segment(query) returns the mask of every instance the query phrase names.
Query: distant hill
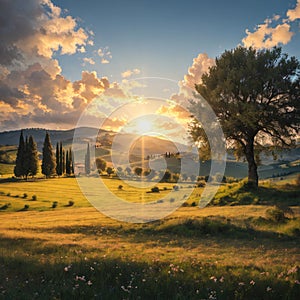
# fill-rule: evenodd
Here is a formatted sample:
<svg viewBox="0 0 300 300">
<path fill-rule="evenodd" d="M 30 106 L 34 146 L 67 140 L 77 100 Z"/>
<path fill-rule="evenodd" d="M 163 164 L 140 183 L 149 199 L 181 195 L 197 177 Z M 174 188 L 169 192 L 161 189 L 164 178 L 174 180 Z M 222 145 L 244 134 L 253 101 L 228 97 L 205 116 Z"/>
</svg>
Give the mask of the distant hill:
<svg viewBox="0 0 300 300">
<path fill-rule="evenodd" d="M 32 135 L 34 139 L 37 143 L 40 150 L 43 144 L 46 132 L 50 134 L 52 145 L 56 145 L 56 142 L 61 141 L 65 144 L 69 144 L 72 143 L 75 129 L 65 130 L 49 130 L 37 128 L 31 128 L 27 129 L 23 129 L 24 137 Z M 13 131 L 6 131 L 0 133 L 0 145 L 18 145 L 21 130 L 17 130 Z M 83 140 L 88 139 L 98 133 L 98 129 L 94 128 L 87 127 L 77 128 L 78 135 L 82 137 Z"/>
<path fill-rule="evenodd" d="M 137 135 L 125 133 L 118 134 L 118 138 L 115 139 L 116 133 L 111 131 L 99 130 L 95 128 L 86 127 L 76 129 L 77 138 L 76 143 L 81 148 L 79 157 L 82 161 L 86 152 L 86 143 L 92 141 L 92 138 L 98 135 L 97 141 L 97 145 L 91 145 L 91 147 L 96 147 L 96 156 L 101 156 L 110 163 L 111 160 L 110 149 L 113 142 L 115 153 L 120 156 L 120 160 L 129 153 L 130 155 L 130 162 L 135 166 L 143 165 L 142 157 L 153 156 L 166 153 L 187 152 L 189 146 L 181 144 L 175 144 L 171 141 L 152 136 L 144 136 L 140 137 Z M 278 160 L 274 161 L 271 156 L 267 156 L 263 155 L 261 158 L 262 164 L 258 169 L 260 178 L 278 177 L 286 175 L 291 173 L 300 172 L 300 146 L 296 148 L 288 151 L 282 151 L 278 153 Z M 65 130 L 58 130 L 34 129 L 23 129 L 24 136 L 32 135 L 37 143 L 39 151 L 41 152 L 46 132 L 49 132 L 53 147 L 62 140 L 64 147 L 69 147 L 72 143 L 75 129 Z M 7 161 L 7 154 L 10 161 L 14 160 L 15 156 L 16 148 L 11 149 L 6 145 L 18 145 L 20 133 L 20 130 L 0 132 L 0 145 L 2 156 L 4 155 Z M 226 168 L 225 175 L 241 178 L 247 176 L 247 163 L 235 161 L 231 153 L 229 153 Z M 179 172 L 180 168 L 178 164 L 177 158 L 169 158 L 167 161 L 167 167 L 174 172 Z M 200 170 L 201 175 L 209 174 L 210 166 L 209 162 L 201 163 Z M 126 149 L 125 145 L 131 145 L 130 149 Z"/>
</svg>

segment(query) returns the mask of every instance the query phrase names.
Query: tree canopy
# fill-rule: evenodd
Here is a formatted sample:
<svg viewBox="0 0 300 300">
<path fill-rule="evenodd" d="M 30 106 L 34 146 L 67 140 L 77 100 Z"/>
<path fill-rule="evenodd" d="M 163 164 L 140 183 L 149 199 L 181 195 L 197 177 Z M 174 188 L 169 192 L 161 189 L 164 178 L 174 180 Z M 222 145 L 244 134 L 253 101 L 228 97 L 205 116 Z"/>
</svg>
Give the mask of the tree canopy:
<svg viewBox="0 0 300 300">
<path fill-rule="evenodd" d="M 234 144 L 235 150 L 245 156 L 248 163 L 248 182 L 254 186 L 258 186 L 258 181 L 256 151 L 261 149 L 268 145 L 283 147 L 289 147 L 293 145 L 299 128 L 300 78 L 300 65 L 297 59 L 282 53 L 281 47 L 267 50 L 257 50 L 240 46 L 232 50 L 224 52 L 216 61 L 215 66 L 211 67 L 208 72 L 202 76 L 202 82 L 196 85 L 196 90 L 211 106 L 220 122 L 224 133 L 228 141 Z M 202 133 L 194 121 L 191 132 L 195 139 L 205 139 Z M 195 116 L 200 103 L 193 102 L 191 108 Z"/>
</svg>

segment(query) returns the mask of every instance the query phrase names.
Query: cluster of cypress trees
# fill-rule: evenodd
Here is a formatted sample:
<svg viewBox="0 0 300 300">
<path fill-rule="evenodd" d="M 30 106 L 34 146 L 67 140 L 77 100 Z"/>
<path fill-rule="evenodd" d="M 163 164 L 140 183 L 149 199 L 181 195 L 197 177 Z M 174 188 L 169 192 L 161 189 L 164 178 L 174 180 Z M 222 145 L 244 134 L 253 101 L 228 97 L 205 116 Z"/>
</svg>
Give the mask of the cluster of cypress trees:
<svg viewBox="0 0 300 300">
<path fill-rule="evenodd" d="M 26 137 L 25 142 L 24 140 L 23 131 L 21 131 L 20 139 L 19 140 L 19 145 L 16 160 L 16 165 L 14 169 L 14 172 L 15 176 L 20 177 L 24 177 L 27 179 L 28 176 L 32 176 L 36 175 L 39 169 L 39 165 L 38 154 L 37 146 L 32 136 Z"/>
<path fill-rule="evenodd" d="M 56 174 L 60 176 L 64 174 L 65 174 L 69 175 L 74 174 L 73 153 L 71 147 L 67 150 L 63 149 L 62 144 L 62 142 L 60 142 L 56 144 Z"/>
<path fill-rule="evenodd" d="M 57 143 L 56 152 L 56 156 L 54 155 L 52 146 L 49 134 L 47 131 L 45 138 L 43 146 L 42 157 L 42 173 L 48 178 L 53 175 L 61 175 L 65 174 L 69 175 L 74 174 L 73 154 L 71 147 L 69 150 L 65 151 L 62 146 L 62 142 Z M 24 177 L 27 179 L 28 176 L 33 176 L 37 174 L 39 169 L 39 160 L 37 146 L 32 136 L 31 136 L 24 141 L 23 131 L 21 131 L 18 148 L 16 160 L 16 164 L 14 169 L 14 173 L 16 177 Z"/>
</svg>

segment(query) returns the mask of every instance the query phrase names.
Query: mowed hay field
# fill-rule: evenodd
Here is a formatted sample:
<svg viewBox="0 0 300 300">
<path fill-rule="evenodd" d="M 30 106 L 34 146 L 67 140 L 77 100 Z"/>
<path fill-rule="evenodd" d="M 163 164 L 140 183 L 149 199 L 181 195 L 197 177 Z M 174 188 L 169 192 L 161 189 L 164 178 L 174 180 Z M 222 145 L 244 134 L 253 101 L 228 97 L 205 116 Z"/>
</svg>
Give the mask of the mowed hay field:
<svg viewBox="0 0 300 300">
<path fill-rule="evenodd" d="M 299 248 L 300 236 L 300 210 L 298 206 L 292 208 L 294 214 L 279 222 L 267 218 L 267 211 L 271 206 L 263 205 L 212 206 L 202 209 L 195 207 L 182 207 L 165 219 L 145 224 L 133 224 L 120 222 L 106 217 L 91 206 L 81 193 L 74 178 L 63 178 L 30 182 L 4 182 L 0 184 L 0 208 L 10 203 L 7 207 L 0 210 L 0 299 L 298 299 L 300 292 Z M 139 194 L 134 195 L 134 188 L 124 185 L 123 190 L 118 189 L 120 181 L 107 179 L 107 185 L 117 193 L 127 194 L 130 202 Z M 160 197 L 173 185 L 159 184 L 161 191 L 158 195 L 145 192 L 145 197 Z M 201 191 L 196 189 L 192 195 L 195 199 Z M 51 207 L 56 200 L 57 207 Z M 32 200 L 32 195 L 36 195 L 36 200 Z M 74 201 L 73 205 L 69 206 L 69 201 Z M 24 210 L 25 204 L 30 206 Z"/>
</svg>

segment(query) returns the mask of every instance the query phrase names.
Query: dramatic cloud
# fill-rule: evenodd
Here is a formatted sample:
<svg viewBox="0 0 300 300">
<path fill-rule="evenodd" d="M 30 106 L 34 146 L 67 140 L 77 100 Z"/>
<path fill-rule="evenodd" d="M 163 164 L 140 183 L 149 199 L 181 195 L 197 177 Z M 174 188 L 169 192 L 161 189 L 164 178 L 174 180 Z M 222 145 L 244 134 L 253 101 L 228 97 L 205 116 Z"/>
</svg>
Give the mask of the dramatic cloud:
<svg viewBox="0 0 300 300">
<path fill-rule="evenodd" d="M 266 19 L 263 24 L 257 25 L 253 32 L 252 32 L 247 29 L 246 32 L 247 35 L 242 41 L 245 47 L 253 47 L 258 49 L 265 48 L 271 48 L 278 45 L 285 45 L 290 42 L 294 34 L 294 33 L 291 29 L 291 23 L 300 18 L 300 0 L 298 0 L 295 8 L 288 10 L 286 14 L 287 18 L 281 20 L 281 16 L 276 15 L 271 19 Z"/>
<path fill-rule="evenodd" d="M 127 78 L 133 76 L 131 75 L 136 75 L 140 74 L 141 71 L 138 69 L 136 68 L 132 70 L 127 70 L 121 73 L 121 75 L 123 78 Z"/>
<path fill-rule="evenodd" d="M 287 11 L 287 17 L 288 17 L 290 21 L 295 21 L 296 19 L 300 19 L 300 0 L 298 0 L 297 3 L 297 5 L 295 9 L 291 9 Z"/>
<path fill-rule="evenodd" d="M 195 90 L 195 84 L 197 84 L 201 83 L 201 78 L 203 74 L 208 72 L 210 67 L 214 65 L 215 63 L 215 59 L 210 58 L 206 53 L 200 53 L 197 57 L 193 59 L 193 63 L 191 67 L 189 67 L 188 72 L 184 77 L 184 79 L 178 83 L 179 87 L 179 93 L 171 96 L 171 99 L 176 102 L 181 103 L 186 103 L 188 102 L 188 98 L 192 97 L 193 93 Z"/>
<path fill-rule="evenodd" d="M 290 24 L 285 23 L 279 24 L 275 27 L 271 27 L 272 20 L 266 19 L 264 23 L 257 26 L 256 30 L 254 32 L 250 32 L 247 28 L 246 33 L 247 35 L 242 41 L 245 47 L 263 48 L 271 48 L 278 45 L 282 44 L 284 45 L 290 42 L 294 34 L 291 30 Z"/>
<path fill-rule="evenodd" d="M 66 15 L 49 0 L 0 0 L 0 108 L 2 112 L 0 123 L 0 130 L 31 126 L 56 127 L 66 127 L 75 126 L 80 115 L 89 103 L 106 92 L 109 96 L 126 97 L 118 83 L 110 83 L 106 77 L 99 78 L 96 72 L 83 71 L 79 80 L 73 82 L 64 77 L 58 60 L 53 58 L 54 54 L 67 55 L 86 52 L 86 46 L 94 44 L 91 38 L 94 33 L 79 26 L 78 21 L 71 16 Z M 112 58 L 110 50 L 106 47 L 98 50 L 98 54 L 103 61 Z M 95 64 L 95 60 L 91 57 L 83 58 L 84 64 Z"/>
</svg>

